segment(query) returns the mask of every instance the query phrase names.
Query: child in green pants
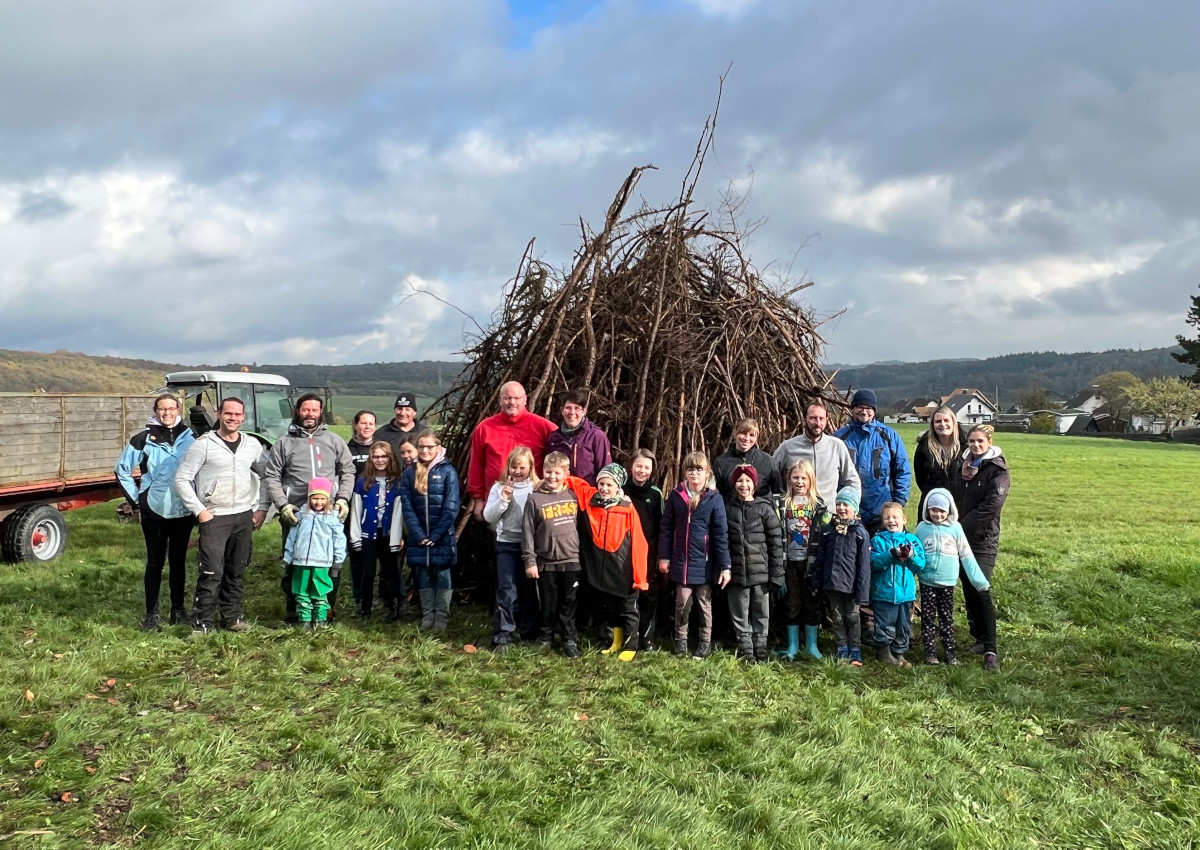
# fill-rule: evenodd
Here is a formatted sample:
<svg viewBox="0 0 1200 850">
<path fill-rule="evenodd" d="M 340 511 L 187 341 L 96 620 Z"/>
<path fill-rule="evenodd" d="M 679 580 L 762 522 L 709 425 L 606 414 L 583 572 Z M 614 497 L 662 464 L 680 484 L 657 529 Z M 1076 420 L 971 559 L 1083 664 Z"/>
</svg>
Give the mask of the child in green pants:
<svg viewBox="0 0 1200 850">
<path fill-rule="evenodd" d="M 336 511 L 330 508 L 330 497 L 333 490 L 332 482 L 323 476 L 310 480 L 308 487 L 308 503 L 297 513 L 297 523 L 288 536 L 285 548 L 284 561 L 292 566 L 292 591 L 296 599 L 299 627 L 306 632 L 326 625 L 329 611 L 328 594 L 334 589 L 330 572 L 333 566 L 342 562 L 346 556 L 346 543 L 343 526 Z"/>
</svg>

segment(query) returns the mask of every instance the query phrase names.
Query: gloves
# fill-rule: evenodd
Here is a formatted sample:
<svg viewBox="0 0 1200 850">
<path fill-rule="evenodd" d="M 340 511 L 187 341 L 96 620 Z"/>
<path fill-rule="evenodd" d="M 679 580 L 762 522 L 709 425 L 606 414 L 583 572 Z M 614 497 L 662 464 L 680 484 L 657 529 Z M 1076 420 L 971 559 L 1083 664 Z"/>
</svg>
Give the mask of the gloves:
<svg viewBox="0 0 1200 850">
<path fill-rule="evenodd" d="M 898 560 L 902 560 L 901 549 L 898 547 L 893 547 L 888 550 L 888 554 L 894 559 Z"/>
<path fill-rule="evenodd" d="M 776 588 L 776 595 L 777 599 L 782 600 L 786 597 L 788 589 L 785 581 Z"/>
<path fill-rule="evenodd" d="M 907 560 L 913 555 L 913 546 L 909 543 L 903 543 L 898 549 L 898 556 L 901 561 Z"/>
<path fill-rule="evenodd" d="M 339 521 L 344 523 L 347 519 L 349 514 L 349 506 L 345 499 L 340 498 L 335 501 L 334 506 L 338 516 Z"/>
<path fill-rule="evenodd" d="M 279 511 L 280 516 L 286 520 L 290 524 L 295 525 L 298 521 L 297 519 L 296 508 L 290 504 L 285 504 Z"/>
</svg>

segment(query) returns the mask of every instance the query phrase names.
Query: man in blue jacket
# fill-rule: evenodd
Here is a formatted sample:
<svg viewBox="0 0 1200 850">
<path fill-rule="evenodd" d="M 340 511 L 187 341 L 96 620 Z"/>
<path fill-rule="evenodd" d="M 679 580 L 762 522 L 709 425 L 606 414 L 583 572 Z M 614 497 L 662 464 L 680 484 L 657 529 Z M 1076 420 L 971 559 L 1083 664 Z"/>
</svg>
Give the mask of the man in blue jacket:
<svg viewBox="0 0 1200 850">
<path fill-rule="evenodd" d="M 871 389 L 859 389 L 851 400 L 851 422 L 837 431 L 836 436 L 841 439 L 849 450 L 861 482 L 861 522 L 872 535 L 879 531 L 881 524 L 881 509 L 888 501 L 905 505 L 909 497 L 912 475 L 907 452 L 900 436 L 895 430 L 876 420 L 877 398 Z"/>
</svg>

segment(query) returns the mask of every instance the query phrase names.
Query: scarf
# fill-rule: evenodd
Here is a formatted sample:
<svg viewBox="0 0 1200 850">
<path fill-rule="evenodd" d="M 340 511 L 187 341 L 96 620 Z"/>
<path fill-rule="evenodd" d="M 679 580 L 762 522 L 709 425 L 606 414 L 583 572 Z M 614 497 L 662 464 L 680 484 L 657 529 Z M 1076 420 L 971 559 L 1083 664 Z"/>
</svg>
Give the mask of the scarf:
<svg viewBox="0 0 1200 850">
<path fill-rule="evenodd" d="M 834 528 L 838 534 L 843 535 L 847 534 L 849 527 L 853 524 L 854 520 L 852 519 L 843 519 L 835 516 L 832 521 Z"/>
</svg>

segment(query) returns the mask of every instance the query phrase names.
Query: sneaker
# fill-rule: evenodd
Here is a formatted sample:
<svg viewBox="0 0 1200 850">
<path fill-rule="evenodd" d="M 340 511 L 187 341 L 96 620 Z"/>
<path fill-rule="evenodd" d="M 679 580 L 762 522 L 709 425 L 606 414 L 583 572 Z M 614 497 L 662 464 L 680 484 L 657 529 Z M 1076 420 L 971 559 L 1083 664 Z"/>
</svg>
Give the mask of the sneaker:
<svg viewBox="0 0 1200 850">
<path fill-rule="evenodd" d="M 844 645 L 836 646 L 835 656 L 834 656 L 837 663 L 842 664 L 848 663 L 850 659 L 850 651 L 848 647 Z"/>
<path fill-rule="evenodd" d="M 925 656 L 924 660 L 924 664 L 931 666 L 941 665 L 941 663 L 936 655 L 931 654 Z"/>
<path fill-rule="evenodd" d="M 232 621 L 231 623 L 223 624 L 223 629 L 227 631 L 238 633 L 251 631 L 253 627 L 243 619 L 239 618 Z"/>
<path fill-rule="evenodd" d="M 857 648 L 853 648 L 849 650 L 849 655 L 850 665 L 853 667 L 861 667 L 862 665 L 861 649 Z"/>
<path fill-rule="evenodd" d="M 310 632 L 314 631 L 315 625 L 312 621 L 304 621 L 302 622 L 298 622 L 297 625 L 300 631 L 305 632 Z"/>
<path fill-rule="evenodd" d="M 652 639 L 644 638 L 642 643 L 642 647 L 641 651 L 646 652 L 656 652 L 658 648 L 657 644 Z"/>
<path fill-rule="evenodd" d="M 959 662 L 956 655 L 947 653 L 945 660 L 945 664 L 953 666 L 957 666 Z"/>
<path fill-rule="evenodd" d="M 575 642 L 565 642 L 562 648 L 562 653 L 565 657 L 574 659 L 581 657 L 582 654 Z"/>
<path fill-rule="evenodd" d="M 705 659 L 711 654 L 712 648 L 711 643 L 707 642 L 699 642 L 695 650 L 692 654 L 693 658 L 700 659 Z"/>
<path fill-rule="evenodd" d="M 999 666 L 997 654 L 993 652 L 988 652 L 984 654 L 983 665 L 984 669 L 991 672 L 999 671 Z"/>
<path fill-rule="evenodd" d="M 687 640 L 675 639 L 673 653 L 676 656 L 686 656 L 688 653 L 688 649 Z"/>
<path fill-rule="evenodd" d="M 169 617 L 169 625 L 175 625 L 186 624 L 190 621 L 190 617 L 186 608 L 172 608 Z"/>
<path fill-rule="evenodd" d="M 506 642 L 502 643 L 497 643 L 493 644 L 492 649 L 493 654 L 499 655 L 507 653 L 510 648 L 510 644 Z"/>
<path fill-rule="evenodd" d="M 207 623 L 194 623 L 192 629 L 192 635 L 195 636 L 206 635 L 212 633 L 213 629 L 212 625 Z"/>
<path fill-rule="evenodd" d="M 986 651 L 984 644 L 981 642 L 977 641 L 968 650 L 970 654 L 979 655 L 984 655 Z"/>
<path fill-rule="evenodd" d="M 156 610 L 147 613 L 142 625 L 142 630 L 148 632 L 160 632 L 162 629 L 161 617 L 159 612 Z"/>
<path fill-rule="evenodd" d="M 537 649 L 547 651 L 552 649 L 552 639 L 541 638 L 535 642 L 535 646 Z"/>
</svg>

